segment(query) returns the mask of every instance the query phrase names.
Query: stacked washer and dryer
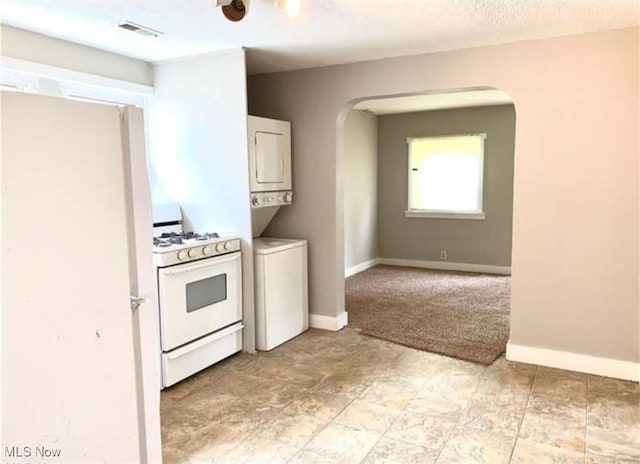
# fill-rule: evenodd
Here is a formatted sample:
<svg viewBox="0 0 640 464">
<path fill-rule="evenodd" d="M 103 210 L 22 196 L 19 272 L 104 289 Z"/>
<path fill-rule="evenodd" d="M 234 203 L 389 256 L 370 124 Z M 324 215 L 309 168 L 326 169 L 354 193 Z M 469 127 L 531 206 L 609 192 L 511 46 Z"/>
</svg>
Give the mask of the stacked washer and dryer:
<svg viewBox="0 0 640 464">
<path fill-rule="evenodd" d="M 303 240 L 260 237 L 281 206 L 292 205 L 293 198 L 291 170 L 291 128 L 289 122 L 250 116 L 248 122 L 250 183 L 253 236 L 256 316 L 256 349 L 268 351 L 307 330 L 309 326 L 308 303 L 307 255 L 307 241 Z"/>
</svg>

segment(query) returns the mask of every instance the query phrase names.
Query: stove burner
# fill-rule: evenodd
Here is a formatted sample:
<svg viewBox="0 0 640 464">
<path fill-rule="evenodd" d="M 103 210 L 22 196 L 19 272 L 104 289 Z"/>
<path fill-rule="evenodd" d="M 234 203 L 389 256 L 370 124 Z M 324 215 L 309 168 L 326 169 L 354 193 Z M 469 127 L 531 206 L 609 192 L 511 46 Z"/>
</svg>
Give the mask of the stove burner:
<svg viewBox="0 0 640 464">
<path fill-rule="evenodd" d="M 154 246 L 163 247 L 167 247 L 172 245 L 170 239 L 166 238 L 153 237 L 153 244 Z"/>
<path fill-rule="evenodd" d="M 205 233 L 201 234 L 193 232 L 184 232 L 180 233 L 172 232 L 165 232 L 160 235 L 160 237 L 154 237 L 153 242 L 153 246 L 168 247 L 175 244 L 182 244 L 186 241 L 191 240 L 202 241 L 219 238 L 219 233 Z"/>
</svg>

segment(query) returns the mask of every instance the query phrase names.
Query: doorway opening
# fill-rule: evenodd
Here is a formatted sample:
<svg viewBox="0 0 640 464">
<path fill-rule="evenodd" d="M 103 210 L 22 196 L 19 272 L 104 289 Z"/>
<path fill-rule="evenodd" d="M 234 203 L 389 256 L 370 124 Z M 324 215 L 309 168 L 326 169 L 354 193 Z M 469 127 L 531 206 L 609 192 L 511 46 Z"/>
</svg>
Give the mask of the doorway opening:
<svg viewBox="0 0 640 464">
<path fill-rule="evenodd" d="M 351 326 L 365 334 L 419 349 L 487 365 L 504 353 L 509 336 L 513 203 L 513 184 L 516 113 L 512 99 L 504 92 L 490 88 L 475 88 L 449 92 L 369 98 L 352 102 L 339 118 L 338 145 L 343 165 L 345 304 Z"/>
</svg>

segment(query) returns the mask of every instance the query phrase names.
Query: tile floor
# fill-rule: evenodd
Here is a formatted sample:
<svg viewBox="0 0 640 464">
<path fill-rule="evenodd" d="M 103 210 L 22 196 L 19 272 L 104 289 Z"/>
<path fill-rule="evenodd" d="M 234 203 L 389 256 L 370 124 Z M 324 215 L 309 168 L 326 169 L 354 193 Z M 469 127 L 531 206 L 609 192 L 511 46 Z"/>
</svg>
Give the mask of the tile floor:
<svg viewBox="0 0 640 464">
<path fill-rule="evenodd" d="M 163 450 L 165 463 L 189 463 L 330 464 L 334 463 L 395 464 L 505 463 L 524 464 L 611 464 L 640 462 L 640 386 L 634 383 L 508 362 L 503 357 L 488 368 L 362 336 L 349 328 L 336 333 L 311 330 L 273 351 L 256 355 L 240 354 L 162 392 Z"/>
</svg>

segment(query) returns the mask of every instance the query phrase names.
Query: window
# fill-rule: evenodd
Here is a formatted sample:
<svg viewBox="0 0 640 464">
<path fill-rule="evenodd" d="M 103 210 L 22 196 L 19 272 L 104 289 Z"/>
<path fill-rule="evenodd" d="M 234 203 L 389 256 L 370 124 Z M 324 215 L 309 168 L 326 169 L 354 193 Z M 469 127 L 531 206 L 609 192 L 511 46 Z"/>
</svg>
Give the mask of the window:
<svg viewBox="0 0 640 464">
<path fill-rule="evenodd" d="M 459 135 L 413 138 L 408 139 L 409 165 L 409 184 L 407 217 L 428 217 L 474 219 L 484 219 L 483 204 L 483 170 L 485 133 L 473 135 Z"/>
</svg>

